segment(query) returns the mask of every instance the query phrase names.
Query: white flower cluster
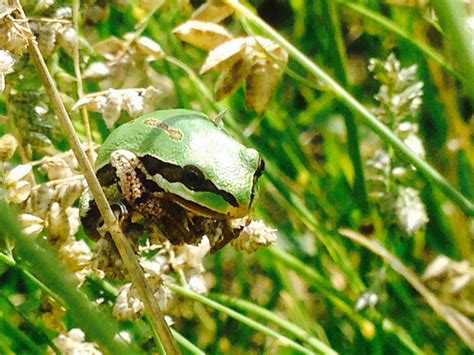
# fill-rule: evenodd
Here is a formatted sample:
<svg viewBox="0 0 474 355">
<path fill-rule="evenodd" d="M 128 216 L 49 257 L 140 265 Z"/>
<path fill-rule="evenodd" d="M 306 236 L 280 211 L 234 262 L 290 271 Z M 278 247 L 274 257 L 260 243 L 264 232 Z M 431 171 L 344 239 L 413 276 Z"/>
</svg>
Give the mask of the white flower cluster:
<svg viewBox="0 0 474 355">
<path fill-rule="evenodd" d="M 268 246 L 275 242 L 277 239 L 276 229 L 274 229 L 268 226 L 261 220 L 253 221 L 246 225 L 243 229 L 238 238 L 231 241 L 231 245 L 235 248 L 239 250 L 243 251 L 247 253 L 252 253 L 259 249 L 259 248 Z"/>
<path fill-rule="evenodd" d="M 85 334 L 81 329 L 77 328 L 73 328 L 66 334 L 61 334 L 56 337 L 53 341 L 56 347 L 60 350 L 62 354 L 73 355 L 81 354 L 96 355 L 101 355 L 102 353 L 99 349 L 97 344 L 85 341 Z M 49 353 L 53 354 L 54 352 L 50 349 Z"/>
<path fill-rule="evenodd" d="M 422 93 L 423 83 L 416 80 L 416 64 L 404 69 L 394 54 L 390 54 L 386 60 L 371 59 L 369 69 L 381 84 L 379 92 L 374 96 L 380 105 L 374 111 L 378 118 L 388 125 L 399 138 L 419 157 L 425 158 L 425 150 L 422 142 L 418 134 L 418 124 L 413 121 L 419 110 L 422 103 Z M 366 161 L 369 192 L 369 197 L 380 205 L 381 212 L 395 217 L 399 226 L 408 234 L 413 234 L 422 228 L 428 221 L 427 211 L 417 190 L 408 186 L 414 183 L 414 168 L 399 160 L 386 149 L 379 146 L 375 151 L 372 157 Z"/>
<path fill-rule="evenodd" d="M 402 68 L 400 63 L 392 52 L 385 61 L 373 58 L 370 60 L 369 69 L 374 75 L 374 76 L 381 84 L 379 91 L 375 96 L 376 100 L 380 102 L 380 107 L 375 111 L 382 121 L 383 121 L 393 128 L 397 126 L 401 121 L 411 117 L 415 117 L 422 103 L 423 87 L 423 83 L 416 80 L 416 74 L 417 66 L 413 65 L 407 68 Z"/>
<path fill-rule="evenodd" d="M 169 274 L 175 272 L 181 276 L 183 281 L 192 291 L 200 294 L 204 294 L 208 292 L 208 287 L 204 278 L 205 269 L 202 263 L 204 256 L 210 251 L 210 245 L 207 237 L 203 237 L 200 243 L 196 246 L 191 245 L 173 246 L 169 241 L 165 241 L 162 245 L 150 245 L 139 248 L 142 255 L 150 252 L 154 252 L 154 256 L 140 256 L 140 264 L 144 270 L 146 279 L 148 284 L 151 288 L 162 310 L 171 314 L 176 314 L 180 310 L 174 306 L 177 301 L 168 286 L 167 286 L 172 280 Z M 120 320 L 133 320 L 142 315 L 144 307 L 130 283 L 127 283 L 120 288 L 118 297 L 116 298 L 113 311 L 114 316 Z"/>
<path fill-rule="evenodd" d="M 410 187 L 399 187 L 397 197 L 395 208 L 399 223 L 403 229 L 409 234 L 412 234 L 422 228 L 428 221 L 426 209 L 419 195 L 419 191 Z"/>
</svg>

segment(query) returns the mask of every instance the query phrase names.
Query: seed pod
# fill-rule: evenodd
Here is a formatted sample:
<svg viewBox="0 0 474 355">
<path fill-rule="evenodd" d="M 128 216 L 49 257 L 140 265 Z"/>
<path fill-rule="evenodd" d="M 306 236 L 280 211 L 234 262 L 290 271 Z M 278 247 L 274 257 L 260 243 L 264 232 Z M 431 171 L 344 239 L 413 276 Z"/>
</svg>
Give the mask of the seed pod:
<svg viewBox="0 0 474 355">
<path fill-rule="evenodd" d="M 246 92 L 246 105 L 250 108 L 254 109 L 257 113 L 262 113 L 265 109 L 270 101 L 281 76 L 282 72 L 278 65 L 268 59 L 264 58 L 260 59 L 252 66 L 251 71 L 247 79 Z"/>
<path fill-rule="evenodd" d="M 16 139 L 13 135 L 9 134 L 4 134 L 0 139 L 0 161 L 7 161 L 12 158 L 13 154 L 14 154 L 18 144 Z"/>
<path fill-rule="evenodd" d="M 160 59 L 164 58 L 165 54 L 162 49 L 160 45 L 158 43 L 147 37 L 141 36 L 136 42 L 136 46 L 143 54 L 152 56 L 156 59 Z"/>
<path fill-rule="evenodd" d="M 190 20 L 175 28 L 173 32 L 180 40 L 191 44 L 197 47 L 207 50 L 211 50 L 217 47 L 223 43 L 230 40 L 232 36 L 225 28 L 217 24 L 206 22 Z"/>
<path fill-rule="evenodd" d="M 200 74 L 204 74 L 210 71 L 221 71 L 229 67 L 242 58 L 243 54 L 244 56 L 245 49 L 248 43 L 248 38 L 241 37 L 233 39 L 222 44 L 211 51 L 205 61 L 200 70 Z"/>
<path fill-rule="evenodd" d="M 222 1 L 211 1 L 206 2 L 193 12 L 191 16 L 192 19 L 201 21 L 218 23 L 222 21 L 226 18 L 233 14 L 234 8 L 230 5 Z"/>
</svg>

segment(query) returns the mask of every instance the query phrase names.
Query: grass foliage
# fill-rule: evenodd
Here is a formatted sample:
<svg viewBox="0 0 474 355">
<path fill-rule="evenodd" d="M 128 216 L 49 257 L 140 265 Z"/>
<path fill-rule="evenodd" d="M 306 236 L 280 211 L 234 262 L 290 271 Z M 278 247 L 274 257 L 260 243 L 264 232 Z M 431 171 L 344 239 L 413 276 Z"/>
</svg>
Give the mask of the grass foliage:
<svg viewBox="0 0 474 355">
<path fill-rule="evenodd" d="M 433 1 L 432 7 L 421 1 L 358 1 L 312 0 L 225 2 L 234 14 L 220 24 L 234 37 L 247 36 L 256 63 L 266 63 L 266 78 L 256 96 L 246 75 L 247 86 L 234 83 L 232 94 L 217 102 L 212 96 L 221 71 L 198 74 L 209 53 L 179 40 L 172 30 L 187 21 L 202 1 L 87 1 L 21 2 L 51 73 L 88 157 L 116 126 L 127 121 L 144 106 L 159 108 L 183 107 L 205 112 L 212 117 L 225 110 L 222 124 L 236 138 L 261 152 L 266 164 L 254 218 L 263 220 L 278 231 L 278 242 L 247 255 L 229 246 L 205 257 L 200 275 L 206 289 L 200 293 L 192 289 L 186 270 L 175 267 L 167 271 L 166 292 L 156 293 L 158 305 L 167 297 L 172 297 L 171 330 L 181 353 L 470 353 L 474 346 L 474 280 L 472 262 L 474 180 L 472 138 L 474 9 L 459 2 Z M 141 313 L 120 321 L 112 316 L 113 306 L 123 290 L 123 277 L 99 277 L 88 260 L 77 262 L 80 252 L 65 248 L 80 241 L 88 251 L 95 245 L 77 224 L 77 199 L 85 186 L 76 166 L 67 175 L 55 174 L 47 157 L 64 157 L 72 167 L 69 141 L 59 127 L 34 62 L 34 53 L 26 51 L 25 31 L 11 1 L 0 18 L 0 31 L 17 35 L 18 43 L 0 36 L 0 72 L 3 89 L 0 104 L 0 354 L 82 351 L 113 353 L 165 352 L 159 327 Z M 59 202 L 45 202 L 38 191 L 48 188 Z M 117 105 L 127 94 L 143 106 Z M 119 67 L 124 55 L 134 65 Z M 97 106 L 99 96 L 105 99 L 103 106 Z M 65 181 L 69 190 L 59 191 Z M 269 91 L 273 99 L 264 102 Z M 101 62 L 101 69 L 90 64 Z"/>
</svg>

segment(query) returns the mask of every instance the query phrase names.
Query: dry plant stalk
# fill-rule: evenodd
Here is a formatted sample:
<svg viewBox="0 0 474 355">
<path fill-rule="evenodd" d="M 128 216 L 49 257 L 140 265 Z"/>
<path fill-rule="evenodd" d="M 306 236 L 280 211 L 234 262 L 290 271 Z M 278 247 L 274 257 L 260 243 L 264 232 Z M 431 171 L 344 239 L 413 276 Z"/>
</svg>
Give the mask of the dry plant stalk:
<svg viewBox="0 0 474 355">
<path fill-rule="evenodd" d="M 60 97 L 60 95 L 50 74 L 34 37 L 29 26 L 28 20 L 19 1 L 17 0 L 15 4 L 21 15 L 21 20 L 26 22 L 25 31 L 29 32 L 27 38 L 28 46 L 30 54 L 47 93 L 51 100 L 53 108 L 82 170 L 105 223 L 109 231 L 129 273 L 132 281 L 138 292 L 140 298 L 144 304 L 151 321 L 167 354 L 178 354 L 180 353 L 177 347 L 160 309 L 151 291 L 146 283 L 142 270 L 129 243 L 123 234 L 114 214 L 96 177 L 90 161 L 82 148 L 69 116 Z"/>
</svg>

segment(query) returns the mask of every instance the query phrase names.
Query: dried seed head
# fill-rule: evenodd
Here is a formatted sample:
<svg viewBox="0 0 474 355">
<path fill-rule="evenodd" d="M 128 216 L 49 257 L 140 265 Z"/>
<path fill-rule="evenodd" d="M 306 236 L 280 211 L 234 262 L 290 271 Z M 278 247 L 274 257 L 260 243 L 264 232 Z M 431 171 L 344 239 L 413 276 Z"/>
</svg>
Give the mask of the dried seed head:
<svg viewBox="0 0 474 355">
<path fill-rule="evenodd" d="M 73 205 L 79 198 L 85 189 L 87 183 L 83 180 L 72 181 L 67 183 L 61 184 L 55 189 L 54 194 L 54 200 L 59 203 L 62 208 L 67 208 Z"/>
<path fill-rule="evenodd" d="M 73 237 L 66 239 L 65 243 L 61 244 L 59 251 L 60 256 L 62 261 L 64 261 L 68 267 L 68 269 L 74 272 L 80 283 L 84 282 L 88 272 L 90 271 L 88 268 L 90 264 L 92 257 L 92 253 L 88 245 L 82 240 L 77 240 Z"/>
<path fill-rule="evenodd" d="M 199 244 L 195 246 L 193 245 L 185 245 L 177 247 L 176 248 L 175 256 L 171 262 L 173 269 L 178 270 L 191 269 L 203 267 L 202 266 L 203 259 L 211 249 L 209 240 L 206 236 L 201 239 Z"/>
<path fill-rule="evenodd" d="M 32 192 L 27 204 L 27 211 L 41 217 L 42 218 L 46 218 L 46 215 L 49 209 L 50 203 L 52 202 L 55 191 L 51 187 L 46 184 L 42 184 L 35 188 Z"/>
<path fill-rule="evenodd" d="M 19 220 L 22 227 L 22 231 L 25 235 L 30 236 L 36 236 L 42 231 L 44 226 L 44 222 L 43 219 L 31 214 L 27 214 L 25 213 L 19 215 Z"/>
<path fill-rule="evenodd" d="M 252 221 L 248 225 L 244 227 L 238 238 L 234 239 L 230 244 L 237 249 L 249 253 L 255 252 L 258 248 L 262 247 L 267 246 L 275 242 L 277 238 L 276 230 L 268 226 L 261 220 L 259 221 Z"/>
<path fill-rule="evenodd" d="M 246 105 L 250 108 L 254 109 L 257 113 L 261 113 L 264 111 L 271 99 L 281 76 L 282 72 L 279 66 L 270 60 L 263 57 L 253 64 L 249 76 L 247 77 L 246 92 Z"/>
<path fill-rule="evenodd" d="M 191 16 L 193 20 L 218 23 L 222 21 L 234 13 L 234 8 L 226 2 L 216 0 L 212 0 L 206 2 L 193 12 Z"/>
<path fill-rule="evenodd" d="M 423 281 L 427 281 L 427 280 L 439 277 L 446 273 L 448 270 L 452 261 L 451 259 L 444 255 L 439 255 L 429 264 L 425 270 L 425 271 L 422 276 Z"/>
<path fill-rule="evenodd" d="M 230 40 L 233 36 L 222 26 L 214 23 L 192 20 L 190 20 L 174 29 L 173 32 L 180 40 L 191 44 L 197 47 L 207 50 L 212 50 L 225 42 Z"/>
<path fill-rule="evenodd" d="M 79 214 L 79 209 L 71 207 L 63 209 L 58 202 L 53 202 L 50 207 L 49 211 L 46 218 L 46 224 L 51 240 L 55 242 L 60 241 L 64 241 L 70 236 L 74 235 L 78 230 L 80 225 Z"/>
<path fill-rule="evenodd" d="M 398 190 L 398 195 L 395 206 L 399 224 L 408 234 L 412 234 L 419 230 L 428 222 L 428 218 L 425 206 L 422 201 L 417 190 L 409 187 L 400 187 Z"/>
<path fill-rule="evenodd" d="M 98 344 L 87 342 L 85 340 L 85 335 L 83 331 L 79 328 L 75 328 L 68 331 L 67 335 L 61 334 L 56 337 L 53 342 L 62 354 L 79 354 L 100 355 L 102 354 L 97 345 Z"/>
<path fill-rule="evenodd" d="M 249 74 L 252 67 L 252 61 L 249 57 L 244 55 L 242 58 L 237 61 L 231 66 L 223 71 L 220 75 L 216 83 L 214 91 L 214 96 L 216 100 L 220 100 L 231 94 Z"/>
<path fill-rule="evenodd" d="M 84 71 L 82 77 L 86 79 L 100 79 L 110 74 L 110 67 L 106 64 L 102 62 L 92 62 Z"/>
<path fill-rule="evenodd" d="M 7 161 L 12 158 L 13 155 L 18 145 L 16 138 L 12 135 L 10 134 L 6 134 L 1 137 L 0 138 L 0 161 Z"/>
<path fill-rule="evenodd" d="M 5 182 L 7 186 L 24 179 L 31 173 L 32 169 L 31 165 L 27 164 L 23 164 L 17 166 L 10 171 L 5 179 Z"/>
<path fill-rule="evenodd" d="M 31 165 L 25 164 L 23 165 L 19 165 L 12 169 L 6 177 L 5 182 L 7 190 L 7 197 L 10 202 L 14 203 L 19 204 L 27 200 L 31 192 L 32 186 L 27 176 L 31 173 Z"/>
<path fill-rule="evenodd" d="M 191 269 L 185 273 L 185 276 L 186 282 L 190 290 L 196 293 L 201 294 L 207 294 L 209 290 L 209 288 L 203 274 L 203 271 L 198 269 Z"/>
<path fill-rule="evenodd" d="M 144 308 L 143 303 L 139 299 L 139 298 L 132 295 L 132 283 L 128 283 L 120 287 L 119 292 L 114 304 L 113 309 L 113 314 L 119 321 L 134 320 L 140 317 Z"/>
<path fill-rule="evenodd" d="M 138 93 L 138 92 L 134 90 L 130 90 L 123 94 L 123 102 L 122 106 L 128 113 L 131 117 L 137 117 L 143 114 L 144 112 L 144 100 L 143 96 Z"/>
<path fill-rule="evenodd" d="M 116 37 L 107 37 L 107 39 L 96 43 L 93 47 L 96 53 L 100 55 L 106 59 L 111 61 L 116 59 L 119 56 L 126 52 L 127 46 L 126 42 Z"/>
<path fill-rule="evenodd" d="M 137 40 L 135 44 L 138 50 L 139 50 L 145 55 L 150 55 L 156 59 L 160 59 L 164 58 L 165 54 L 162 49 L 160 45 L 151 39 L 147 37 L 142 36 Z"/>
<path fill-rule="evenodd" d="M 49 181 L 55 180 L 69 178 L 73 176 L 73 172 L 65 160 L 60 157 L 52 157 L 47 159 L 45 163 L 41 165 L 41 170 L 47 173 Z"/>
<path fill-rule="evenodd" d="M 123 99 L 120 93 L 113 89 L 109 89 L 106 98 L 105 104 L 101 107 L 101 112 L 108 128 L 112 127 L 118 119 L 120 115 Z"/>
<path fill-rule="evenodd" d="M 7 50 L 16 55 L 20 55 L 25 52 L 27 45 L 27 37 L 31 35 L 31 34 L 24 25 L 19 22 L 15 22 L 15 19 L 20 17 L 18 10 L 14 7 L 6 4 L 3 1 L 0 16 L 0 48 Z"/>
<path fill-rule="evenodd" d="M 412 152 L 422 158 L 426 157 L 425 156 L 425 151 L 422 140 L 420 139 L 418 135 L 414 133 L 409 133 L 408 136 L 403 139 L 403 142 L 409 147 Z"/>
<path fill-rule="evenodd" d="M 239 37 L 231 40 L 224 43 L 210 51 L 205 61 L 200 70 L 200 74 L 204 74 L 210 71 L 221 71 L 233 65 L 237 61 L 241 59 L 244 54 L 246 48 L 248 44 L 248 38 Z"/>
<path fill-rule="evenodd" d="M 142 93 L 143 98 L 144 102 L 144 112 L 150 112 L 154 110 L 158 107 L 160 101 L 163 95 L 162 91 L 153 87 L 154 86 L 150 86 L 148 87 L 147 87 L 144 93 Z"/>
<path fill-rule="evenodd" d="M 11 72 L 12 72 L 12 68 L 15 62 L 15 60 L 9 51 L 5 50 L 0 50 L 0 93 L 4 91 L 5 85 L 5 75 Z"/>
</svg>

